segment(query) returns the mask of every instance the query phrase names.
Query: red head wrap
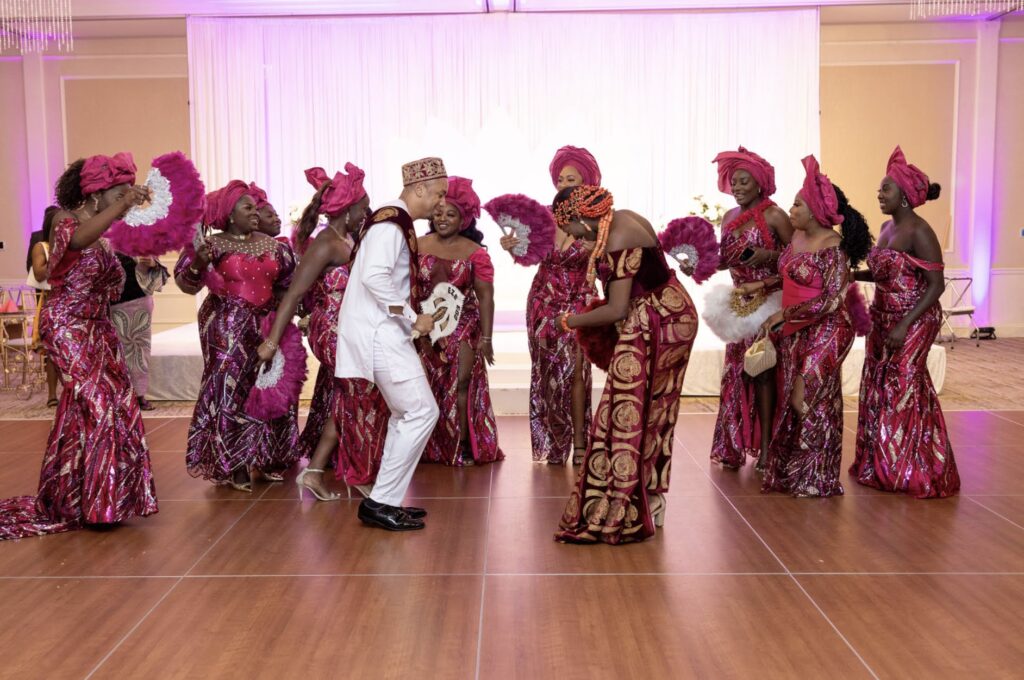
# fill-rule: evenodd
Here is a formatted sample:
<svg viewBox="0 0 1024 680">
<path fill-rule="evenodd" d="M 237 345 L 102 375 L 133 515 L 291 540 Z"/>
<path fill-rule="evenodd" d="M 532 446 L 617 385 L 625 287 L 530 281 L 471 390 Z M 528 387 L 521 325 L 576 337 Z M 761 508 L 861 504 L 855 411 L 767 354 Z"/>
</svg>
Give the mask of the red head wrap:
<svg viewBox="0 0 1024 680">
<path fill-rule="evenodd" d="M 254 199 L 257 209 L 260 209 L 270 204 L 266 192 L 253 182 L 249 184 L 247 193 Z"/>
<path fill-rule="evenodd" d="M 87 195 L 123 184 L 134 184 L 136 175 L 136 168 L 131 153 L 125 152 L 118 152 L 113 156 L 95 155 L 86 159 L 80 174 L 80 187 L 83 194 Z"/>
<path fill-rule="evenodd" d="M 481 203 L 479 198 L 472 187 L 472 180 L 460 177 L 450 176 L 445 202 L 454 206 L 461 215 L 463 222 L 462 228 L 467 229 L 472 226 L 481 213 Z"/>
<path fill-rule="evenodd" d="M 828 227 L 841 224 L 845 218 L 838 213 L 838 199 L 834 188 L 827 176 L 821 173 L 819 163 L 812 154 L 802 159 L 806 174 L 801 192 L 804 201 L 809 207 L 814 218 L 822 225 Z"/>
<path fill-rule="evenodd" d="M 599 186 L 601 182 L 601 171 L 595 158 L 587 149 L 566 145 L 557 150 L 549 166 L 549 170 L 553 183 L 557 188 L 559 175 L 566 166 L 572 166 L 578 170 L 585 185 Z"/>
<path fill-rule="evenodd" d="M 353 164 L 346 163 L 345 168 L 346 174 L 336 173 L 333 180 L 329 178 L 323 168 L 315 167 L 306 170 L 305 175 L 308 182 L 318 190 L 326 183 L 330 184 L 321 197 L 320 213 L 335 217 L 365 197 L 367 193 L 363 185 L 364 171 Z"/>
<path fill-rule="evenodd" d="M 929 184 L 929 179 L 927 175 L 914 165 L 908 163 L 900 147 L 896 146 L 888 161 L 886 173 L 899 186 L 911 207 L 917 207 L 923 204 L 927 199 Z"/>
<path fill-rule="evenodd" d="M 219 230 L 224 230 L 236 205 L 240 199 L 247 195 L 252 196 L 250 185 L 240 180 L 232 180 L 225 186 L 207 194 L 206 199 L 207 204 L 204 219 L 206 225 Z"/>
<path fill-rule="evenodd" d="M 774 167 L 759 155 L 740 146 L 738 151 L 728 151 L 720 153 L 714 158 L 713 163 L 718 163 L 718 188 L 724 193 L 731 193 L 731 180 L 736 171 L 744 170 L 750 173 L 754 180 L 761 187 L 763 196 L 768 197 L 774 194 L 776 190 Z"/>
</svg>

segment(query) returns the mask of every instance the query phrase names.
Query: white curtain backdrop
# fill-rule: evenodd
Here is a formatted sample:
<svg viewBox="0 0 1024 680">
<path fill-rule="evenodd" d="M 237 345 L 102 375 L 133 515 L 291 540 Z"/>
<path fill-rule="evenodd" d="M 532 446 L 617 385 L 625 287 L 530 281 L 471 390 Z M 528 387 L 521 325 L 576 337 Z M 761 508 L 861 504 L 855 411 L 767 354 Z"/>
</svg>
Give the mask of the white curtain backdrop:
<svg viewBox="0 0 1024 680">
<path fill-rule="evenodd" d="M 400 164 L 425 155 L 441 155 L 450 173 L 471 178 L 483 201 L 502 193 L 522 192 L 548 203 L 554 193 L 546 168 L 555 149 L 568 143 L 592 150 L 618 205 L 647 215 L 657 227 L 690 211 L 695 193 L 731 207 L 732 198 L 718 193 L 712 159 L 718 151 L 744 145 L 766 157 L 777 167 L 778 202 L 787 209 L 802 180 L 801 156 L 819 151 L 818 87 L 819 63 L 818 13 L 812 10 L 723 13 L 535 14 L 292 19 L 190 18 L 188 24 L 193 156 L 210 190 L 236 178 L 259 182 L 284 218 L 292 204 L 304 204 L 312 194 L 302 170 L 319 164 L 332 174 L 350 160 L 364 169 L 373 205 L 396 197 L 401 190 Z M 534 270 L 514 266 L 496 245 L 500 230 L 486 217 L 480 223 L 497 268 L 496 302 L 499 310 L 522 310 Z"/>
</svg>

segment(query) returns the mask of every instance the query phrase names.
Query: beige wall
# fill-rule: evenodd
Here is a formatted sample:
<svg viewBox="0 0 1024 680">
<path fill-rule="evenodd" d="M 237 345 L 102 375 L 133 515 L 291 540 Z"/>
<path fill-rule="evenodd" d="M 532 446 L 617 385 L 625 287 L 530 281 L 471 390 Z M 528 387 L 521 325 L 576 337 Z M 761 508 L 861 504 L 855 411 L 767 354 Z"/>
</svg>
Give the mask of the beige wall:
<svg viewBox="0 0 1024 680">
<path fill-rule="evenodd" d="M 0 57 L 0 128 L 3 132 L 3 142 L 0 146 L 0 206 L 4 207 L 0 221 L 0 240 L 5 241 L 4 250 L 0 252 L 0 278 L 18 280 L 23 283 L 25 279 L 25 257 L 29 232 L 38 228 L 32 220 L 26 180 L 27 155 L 24 108 L 24 92 L 21 60 L 17 58 Z"/>
<path fill-rule="evenodd" d="M 900 143 L 911 162 L 919 166 L 944 188 L 941 198 L 918 211 L 933 225 L 944 247 L 947 274 L 983 273 L 987 246 L 991 245 L 991 273 L 987 280 L 975 280 L 979 309 L 1004 335 L 1024 334 L 1024 306 L 1018 303 L 1024 293 L 1024 240 L 1019 236 L 1023 221 L 1011 209 L 1011 193 L 1024 187 L 1024 71 L 1024 21 L 1016 17 L 1002 22 L 953 22 L 826 25 L 822 27 L 821 70 L 822 164 L 831 177 L 841 184 L 876 232 L 885 218 L 877 210 L 876 190 L 892 147 Z"/>
<path fill-rule="evenodd" d="M 24 282 L 24 254 L 27 242 L 26 223 L 34 223 L 52 197 L 52 185 L 68 162 L 87 155 L 130 150 L 139 168 L 139 181 L 144 180 L 151 159 L 172 149 L 190 153 L 187 63 L 187 47 L 181 21 L 179 37 L 77 39 L 73 54 L 23 58 L 15 56 L 0 57 L 0 124 L 13 143 L 0 146 L 0 199 L 9 209 L 0 236 L 8 244 L 0 256 L 4 282 Z M 157 331 L 195 320 L 195 298 L 183 295 L 171 284 L 157 296 L 154 324 Z M 165 263 L 173 267 L 173 256 Z"/>
</svg>

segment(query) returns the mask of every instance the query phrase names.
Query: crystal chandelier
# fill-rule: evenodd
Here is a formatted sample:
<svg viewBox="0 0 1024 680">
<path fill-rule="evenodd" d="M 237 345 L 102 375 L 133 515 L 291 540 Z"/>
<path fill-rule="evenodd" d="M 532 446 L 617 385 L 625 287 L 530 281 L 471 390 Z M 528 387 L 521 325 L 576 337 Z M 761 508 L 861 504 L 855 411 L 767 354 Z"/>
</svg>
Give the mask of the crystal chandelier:
<svg viewBox="0 0 1024 680">
<path fill-rule="evenodd" d="M 71 51 L 73 46 L 71 0 L 0 0 L 0 50 L 16 49 L 22 53 L 38 53 L 53 47 L 61 51 Z"/>
<path fill-rule="evenodd" d="M 958 16 L 970 17 L 999 16 L 1024 9 L 1024 0 L 913 0 L 911 7 L 911 17 L 916 19 Z"/>
</svg>

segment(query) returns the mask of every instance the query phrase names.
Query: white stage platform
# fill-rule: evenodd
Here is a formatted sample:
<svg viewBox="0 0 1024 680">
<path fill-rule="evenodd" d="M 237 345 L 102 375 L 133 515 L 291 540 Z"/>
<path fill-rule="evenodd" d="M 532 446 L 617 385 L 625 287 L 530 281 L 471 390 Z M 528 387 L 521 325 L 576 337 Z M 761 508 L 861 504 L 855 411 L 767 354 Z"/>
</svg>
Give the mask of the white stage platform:
<svg viewBox="0 0 1024 680">
<path fill-rule="evenodd" d="M 203 369 L 197 324 L 193 323 L 154 334 L 148 398 L 155 400 L 196 400 Z M 496 324 L 494 335 L 496 363 L 490 370 L 490 383 L 495 410 L 500 415 L 521 415 L 527 413 L 530 366 L 526 335 L 521 317 L 514 314 L 502 314 Z M 725 345 L 707 329 L 702 327 L 693 348 L 683 390 L 685 396 L 718 396 Z M 864 338 L 857 338 L 843 368 L 843 395 L 857 397 L 864 358 Z M 929 352 L 928 367 L 936 388 L 941 394 L 946 370 L 946 349 L 934 344 Z M 310 353 L 308 357 L 309 377 L 303 391 L 303 399 L 310 399 L 319 363 Z M 603 386 L 604 374 L 595 370 L 594 381 L 595 399 Z"/>
</svg>

